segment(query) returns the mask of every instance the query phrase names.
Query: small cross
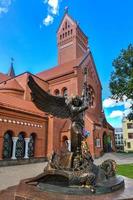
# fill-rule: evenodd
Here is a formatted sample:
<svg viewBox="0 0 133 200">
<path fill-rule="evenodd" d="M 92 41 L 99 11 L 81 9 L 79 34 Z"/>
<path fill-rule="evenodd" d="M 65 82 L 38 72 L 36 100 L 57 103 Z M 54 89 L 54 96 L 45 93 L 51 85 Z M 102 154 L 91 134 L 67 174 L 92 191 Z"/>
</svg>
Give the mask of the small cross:
<svg viewBox="0 0 133 200">
<path fill-rule="evenodd" d="M 69 7 L 67 5 L 64 10 L 65 10 L 65 13 L 68 13 Z"/>
<path fill-rule="evenodd" d="M 13 63 L 14 62 L 14 58 L 12 56 L 11 58 L 11 62 Z"/>
</svg>

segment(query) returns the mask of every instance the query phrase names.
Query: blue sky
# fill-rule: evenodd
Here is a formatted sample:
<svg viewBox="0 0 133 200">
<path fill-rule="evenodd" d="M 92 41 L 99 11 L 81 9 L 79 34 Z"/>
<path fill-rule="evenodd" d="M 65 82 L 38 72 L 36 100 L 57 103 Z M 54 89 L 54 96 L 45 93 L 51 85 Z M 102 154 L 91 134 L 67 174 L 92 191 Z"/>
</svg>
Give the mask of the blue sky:
<svg viewBox="0 0 133 200">
<path fill-rule="evenodd" d="M 69 13 L 73 18 L 79 22 L 80 26 L 89 38 L 89 44 L 93 54 L 99 75 L 103 88 L 103 99 L 107 99 L 104 103 L 105 111 L 107 118 L 112 124 L 114 126 L 120 126 L 122 112 L 125 111 L 125 104 L 119 106 L 114 103 L 108 104 L 109 99 L 108 98 L 110 94 L 108 86 L 112 69 L 113 71 L 112 64 L 113 59 L 117 57 L 122 48 L 127 48 L 128 44 L 133 42 L 133 14 L 132 10 L 133 6 L 133 0 L 61 0 L 21 0 L 0 0 L 0 71 L 7 74 L 10 64 L 10 58 L 14 56 L 15 62 L 15 70 L 17 74 L 27 71 L 34 73 L 36 73 L 53 66 L 57 64 L 57 55 L 56 32 L 63 15 L 65 6 L 69 6 Z M 121 111 L 121 113 L 117 112 L 113 115 L 114 111 Z"/>
</svg>

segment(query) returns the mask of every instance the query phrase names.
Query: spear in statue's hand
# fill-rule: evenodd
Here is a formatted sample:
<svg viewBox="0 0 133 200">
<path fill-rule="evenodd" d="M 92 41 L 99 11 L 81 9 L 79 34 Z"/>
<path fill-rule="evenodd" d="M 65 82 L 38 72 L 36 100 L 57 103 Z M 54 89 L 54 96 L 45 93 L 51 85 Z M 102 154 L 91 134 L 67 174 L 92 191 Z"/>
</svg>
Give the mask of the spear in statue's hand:
<svg viewBox="0 0 133 200">
<path fill-rule="evenodd" d="M 89 99 L 88 96 L 88 90 L 87 77 L 88 71 L 86 67 L 83 69 L 84 80 L 83 87 L 82 96 L 84 104 L 84 105 L 88 106 L 89 101 L 87 100 Z"/>
</svg>

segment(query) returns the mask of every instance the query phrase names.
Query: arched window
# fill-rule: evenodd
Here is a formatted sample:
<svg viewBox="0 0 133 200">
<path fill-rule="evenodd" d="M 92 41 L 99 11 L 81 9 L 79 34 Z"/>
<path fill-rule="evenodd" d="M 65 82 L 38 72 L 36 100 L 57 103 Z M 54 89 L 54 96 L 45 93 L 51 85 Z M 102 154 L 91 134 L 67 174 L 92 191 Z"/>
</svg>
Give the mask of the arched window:
<svg viewBox="0 0 133 200">
<path fill-rule="evenodd" d="M 72 35 L 73 31 L 71 28 L 71 33 Z"/>
<path fill-rule="evenodd" d="M 16 150 L 15 155 L 17 159 L 20 159 L 24 157 L 25 153 L 25 145 L 24 134 L 22 133 L 20 133 L 18 137 L 18 139 L 16 145 Z"/>
<path fill-rule="evenodd" d="M 62 141 L 62 150 L 64 151 L 68 151 L 69 149 L 69 152 L 71 147 L 70 146 L 70 141 L 67 136 L 63 136 Z"/>
<path fill-rule="evenodd" d="M 68 96 L 68 92 L 67 88 L 63 88 L 62 91 L 62 96 L 66 98 Z"/>
<path fill-rule="evenodd" d="M 29 158 L 34 157 L 35 147 L 35 137 L 36 137 L 34 133 L 33 133 L 30 135 L 30 139 L 28 145 L 28 156 Z"/>
<path fill-rule="evenodd" d="M 60 35 L 60 41 L 62 39 L 62 35 Z"/>
<path fill-rule="evenodd" d="M 67 20 L 65 23 L 65 29 L 67 29 Z"/>
<path fill-rule="evenodd" d="M 12 131 L 7 131 L 4 136 L 3 141 L 4 139 L 3 144 L 3 159 L 10 159 L 12 155 L 12 149 L 13 145 L 12 136 Z"/>
<path fill-rule="evenodd" d="M 60 92 L 57 88 L 54 92 L 55 97 L 56 96 L 59 96 L 60 94 Z"/>
<path fill-rule="evenodd" d="M 94 90 L 89 84 L 88 89 L 88 97 L 89 105 L 90 107 L 94 107 L 95 105 L 95 95 Z"/>
</svg>

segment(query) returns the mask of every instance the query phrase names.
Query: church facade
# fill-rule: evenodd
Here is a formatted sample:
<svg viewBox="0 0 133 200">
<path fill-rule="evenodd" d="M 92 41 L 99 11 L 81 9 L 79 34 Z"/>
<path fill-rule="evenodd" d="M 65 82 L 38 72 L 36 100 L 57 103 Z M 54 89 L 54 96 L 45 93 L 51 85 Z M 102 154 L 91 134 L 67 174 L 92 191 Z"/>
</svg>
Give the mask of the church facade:
<svg viewBox="0 0 133 200">
<path fill-rule="evenodd" d="M 57 32 L 58 56 L 58 65 L 48 70 L 39 73 L 35 75 L 26 72 L 17 76 L 15 76 L 12 63 L 10 71 L 7 75 L 0 73 L 0 160 L 8 160 L 27 159 L 35 157 L 38 158 L 48 157 L 53 151 L 57 151 L 64 146 L 67 140 L 69 146 L 69 150 L 71 150 L 71 142 L 72 138 L 71 129 L 71 122 L 67 119 L 59 119 L 38 110 L 32 102 L 29 88 L 27 83 L 29 75 L 32 75 L 36 82 L 46 91 L 53 95 L 71 96 L 74 95 L 82 95 L 83 87 L 85 78 L 84 71 L 87 72 L 86 80 L 87 84 L 89 99 L 89 107 L 85 114 L 85 129 L 90 132 L 87 140 L 91 153 L 93 157 L 99 157 L 105 152 L 115 151 L 114 133 L 114 129 L 106 120 L 102 107 L 102 88 L 91 51 L 88 47 L 88 39 L 77 23 L 70 17 L 68 13 L 65 13 Z"/>
</svg>

